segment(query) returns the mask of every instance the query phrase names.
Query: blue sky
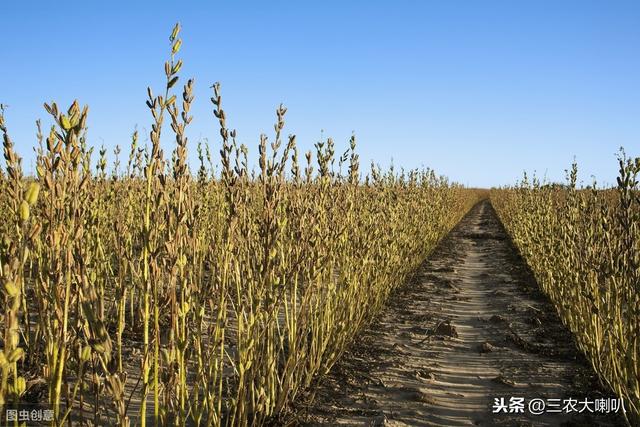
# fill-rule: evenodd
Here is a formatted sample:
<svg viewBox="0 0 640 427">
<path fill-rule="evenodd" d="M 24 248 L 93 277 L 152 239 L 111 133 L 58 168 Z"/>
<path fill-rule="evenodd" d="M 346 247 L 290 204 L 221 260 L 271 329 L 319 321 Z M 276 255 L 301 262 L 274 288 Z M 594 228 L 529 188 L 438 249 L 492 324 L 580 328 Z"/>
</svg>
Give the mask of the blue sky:
<svg viewBox="0 0 640 427">
<path fill-rule="evenodd" d="M 524 169 L 559 181 L 575 156 L 585 182 L 594 174 L 600 182 L 615 182 L 617 147 L 624 146 L 630 155 L 640 156 L 640 1 L 459 1 L 185 2 L 183 7 L 177 2 L 34 2 L 5 0 L 1 6 L 4 38 L 0 66 L 0 102 L 9 105 L 6 115 L 8 127 L 29 172 L 35 143 L 35 119 L 47 117 L 41 104 L 54 100 L 65 107 L 75 99 L 90 106 L 89 138 L 93 146 L 103 144 L 111 149 L 120 143 L 126 153 L 133 128 L 150 129 L 151 117 L 145 105 L 147 85 L 160 92 L 163 84 L 163 65 L 169 50 L 168 36 L 176 20 L 182 22 L 182 78 L 196 77 L 194 120 L 188 131 L 194 160 L 197 139 L 208 138 L 216 154 L 220 143 L 209 99 L 211 84 L 220 80 L 229 126 L 238 129 L 239 138 L 255 155 L 260 132 L 272 136 L 276 105 L 282 102 L 288 107 L 285 133 L 295 133 L 302 150 L 310 149 L 322 134 L 335 138 L 338 153 L 346 149 L 351 132 L 356 132 L 363 167 L 374 161 L 408 168 L 428 166 L 466 185 L 483 186 L 509 184 L 520 178 Z"/>
</svg>

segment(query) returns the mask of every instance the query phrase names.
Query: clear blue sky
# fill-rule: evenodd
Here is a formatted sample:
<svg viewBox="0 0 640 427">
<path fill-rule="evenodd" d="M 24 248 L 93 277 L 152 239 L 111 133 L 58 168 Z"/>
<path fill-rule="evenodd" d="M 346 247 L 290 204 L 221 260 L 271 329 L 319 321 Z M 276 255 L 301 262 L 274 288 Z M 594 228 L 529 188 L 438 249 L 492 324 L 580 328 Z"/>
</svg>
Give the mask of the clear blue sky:
<svg viewBox="0 0 640 427">
<path fill-rule="evenodd" d="M 125 154 L 134 125 L 148 130 L 152 119 L 145 105 L 147 85 L 160 92 L 163 82 L 163 65 L 169 48 L 168 35 L 177 20 L 183 25 L 182 77 L 196 77 L 194 122 L 188 132 L 195 156 L 195 141 L 207 137 L 218 152 L 219 138 L 209 99 L 211 83 L 220 80 L 230 127 L 238 129 L 239 140 L 256 152 L 259 133 L 273 134 L 274 110 L 281 101 L 289 108 L 285 133 L 296 133 L 301 149 L 309 149 L 323 135 L 333 137 L 342 153 L 353 130 L 357 134 L 362 165 L 368 167 L 370 160 L 410 168 L 426 165 L 460 182 L 480 187 L 513 183 L 527 169 L 560 180 L 575 155 L 586 182 L 593 173 L 602 182 L 615 182 L 617 148 L 623 145 L 629 154 L 640 155 L 640 1 L 396 1 L 184 2 L 92 2 L 37 2 L 4 0 L 0 11 L 4 36 L 0 66 L 0 102 L 10 105 L 6 115 L 9 128 L 29 172 L 35 142 L 35 119 L 47 117 L 41 103 L 54 100 L 65 107 L 75 98 L 90 105 L 89 136 L 93 145 L 122 146 Z"/>
</svg>

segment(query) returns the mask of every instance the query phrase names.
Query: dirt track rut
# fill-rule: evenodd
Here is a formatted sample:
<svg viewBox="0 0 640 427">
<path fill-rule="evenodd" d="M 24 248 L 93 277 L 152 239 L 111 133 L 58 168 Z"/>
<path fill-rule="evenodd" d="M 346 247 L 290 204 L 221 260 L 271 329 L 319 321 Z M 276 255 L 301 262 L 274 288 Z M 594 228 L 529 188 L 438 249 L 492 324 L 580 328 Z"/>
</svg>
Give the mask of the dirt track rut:
<svg viewBox="0 0 640 427">
<path fill-rule="evenodd" d="M 562 325 L 550 303 L 540 293 L 528 270 L 516 253 L 489 202 L 485 201 L 475 206 L 446 238 L 426 261 L 412 282 L 404 286 L 392 296 L 387 308 L 376 321 L 365 330 L 320 385 L 312 404 L 299 410 L 305 412 L 303 425 L 382 425 L 449 426 L 478 425 L 618 425 L 620 417 L 584 412 L 531 414 L 527 406 L 530 399 L 592 399 L 612 396 L 602 392 L 593 373 L 575 348 L 571 335 Z M 508 405 L 510 396 L 525 398 L 524 413 L 493 413 L 494 399 L 503 397 Z"/>
</svg>

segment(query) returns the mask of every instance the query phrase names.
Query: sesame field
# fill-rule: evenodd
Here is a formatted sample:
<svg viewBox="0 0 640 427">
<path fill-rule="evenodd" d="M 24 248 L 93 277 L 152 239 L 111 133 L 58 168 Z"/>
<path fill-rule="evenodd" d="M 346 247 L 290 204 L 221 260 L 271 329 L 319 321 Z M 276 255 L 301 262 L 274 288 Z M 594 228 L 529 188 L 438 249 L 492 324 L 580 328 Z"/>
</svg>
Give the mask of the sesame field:
<svg viewBox="0 0 640 427">
<path fill-rule="evenodd" d="M 342 145 L 324 137 L 306 152 L 285 126 L 288 108 L 277 106 L 270 136 L 261 135 L 254 148 L 240 142 L 227 114 L 220 84 L 211 85 L 209 106 L 217 134 L 195 144 L 189 139 L 196 80 L 183 78 L 181 27 L 177 24 L 169 38 L 160 88 L 148 88 L 146 103 L 150 128 L 144 135 L 136 130 L 128 142 L 110 149 L 94 145 L 87 127 L 89 108 L 76 101 L 64 106 L 48 101 L 35 130 L 33 173 L 28 173 L 13 137 L 11 111 L 0 104 L 3 161 L 0 179 L 0 404 L 3 425 L 99 426 L 424 425 L 640 425 L 640 160 L 620 151 L 618 181 L 611 186 L 579 185 L 577 163 L 561 185 L 527 177 L 512 186 L 488 189 L 469 188 L 426 168 L 408 170 L 361 163 L 355 134 Z M 197 154 L 198 162 L 189 162 L 189 153 Z"/>
</svg>

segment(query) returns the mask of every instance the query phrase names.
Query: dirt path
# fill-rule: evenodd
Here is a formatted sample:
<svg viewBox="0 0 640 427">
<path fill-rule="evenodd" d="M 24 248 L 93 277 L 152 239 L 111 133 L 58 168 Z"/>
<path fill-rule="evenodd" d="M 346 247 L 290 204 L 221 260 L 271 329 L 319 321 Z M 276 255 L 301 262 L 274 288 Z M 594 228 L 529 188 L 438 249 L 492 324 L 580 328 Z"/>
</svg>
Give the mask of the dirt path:
<svg viewBox="0 0 640 427">
<path fill-rule="evenodd" d="M 612 397 L 601 392 L 593 373 L 574 347 L 571 335 L 561 324 L 549 302 L 538 292 L 535 282 L 510 243 L 489 202 L 485 201 L 477 205 L 446 238 L 424 265 L 413 281 L 395 293 L 379 320 L 367 328 L 322 383 L 311 405 L 299 410 L 306 413 L 303 424 L 454 426 L 473 425 L 620 425 L 620 418 L 609 414 L 547 413 L 532 415 L 528 409 L 529 399 L 576 399 Z M 492 413 L 494 399 L 504 397 L 508 406 L 510 397 L 525 397 L 525 414 Z"/>
</svg>

